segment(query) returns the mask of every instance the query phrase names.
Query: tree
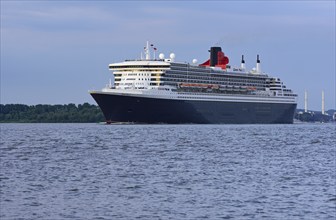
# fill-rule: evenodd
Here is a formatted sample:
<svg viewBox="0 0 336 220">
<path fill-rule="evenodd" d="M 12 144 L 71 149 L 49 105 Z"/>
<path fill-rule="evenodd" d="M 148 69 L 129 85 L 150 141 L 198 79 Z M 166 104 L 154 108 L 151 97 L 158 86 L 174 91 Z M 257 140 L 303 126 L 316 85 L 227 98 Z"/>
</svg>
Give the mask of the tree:
<svg viewBox="0 0 336 220">
<path fill-rule="evenodd" d="M 97 122 L 104 121 L 104 117 L 99 107 L 95 105 L 91 105 L 88 103 L 81 104 L 77 106 L 72 103 L 65 105 L 31 105 L 31 106 L 19 104 L 12 104 L 0 105 L 0 122 L 55 122 L 53 123 L 62 122 L 86 122 Z"/>
</svg>

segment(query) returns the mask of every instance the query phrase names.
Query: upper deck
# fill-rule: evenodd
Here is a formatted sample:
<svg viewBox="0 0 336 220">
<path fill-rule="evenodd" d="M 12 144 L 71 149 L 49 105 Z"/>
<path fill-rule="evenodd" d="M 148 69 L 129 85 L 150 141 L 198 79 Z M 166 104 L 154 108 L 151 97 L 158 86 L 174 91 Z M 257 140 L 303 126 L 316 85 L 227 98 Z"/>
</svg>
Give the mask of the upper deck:
<svg viewBox="0 0 336 220">
<path fill-rule="evenodd" d="M 245 62 L 243 58 L 240 67 L 231 67 L 228 63 L 228 59 L 221 50 L 220 48 L 215 48 L 215 52 L 218 53 L 218 57 L 212 58 L 202 64 L 179 62 L 175 62 L 175 55 L 171 54 L 169 59 L 164 59 L 163 53 L 159 55 L 160 59 L 151 59 L 147 43 L 145 50 L 146 58 L 137 60 L 126 60 L 122 62 L 109 64 L 109 69 L 113 72 L 114 78 L 114 84 L 113 88 L 125 90 L 126 89 L 138 90 L 168 88 L 176 90 L 174 91 L 205 93 L 243 94 L 248 95 L 286 96 L 296 96 L 291 89 L 288 89 L 279 78 L 269 76 L 261 71 L 259 56 L 257 58 L 257 66 L 248 72 L 245 67 Z"/>
</svg>

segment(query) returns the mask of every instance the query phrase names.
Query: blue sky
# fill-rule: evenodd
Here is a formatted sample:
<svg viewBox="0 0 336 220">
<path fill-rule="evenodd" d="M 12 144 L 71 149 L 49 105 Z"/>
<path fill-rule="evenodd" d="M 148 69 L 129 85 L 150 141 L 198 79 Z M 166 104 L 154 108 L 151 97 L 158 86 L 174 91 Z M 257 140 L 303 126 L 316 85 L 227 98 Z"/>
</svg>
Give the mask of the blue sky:
<svg viewBox="0 0 336 220">
<path fill-rule="evenodd" d="M 190 62 L 195 58 L 201 62 L 208 59 L 208 49 L 214 45 L 220 45 L 229 58 L 231 66 L 239 66 L 240 58 L 244 53 L 247 68 L 253 68 L 255 64 L 256 54 L 260 54 L 262 70 L 273 76 L 277 76 L 283 80 L 285 84 L 299 94 L 298 108 L 303 108 L 304 90 L 308 91 L 308 109 L 321 110 L 321 90 L 325 91 L 326 109 L 336 108 L 335 99 L 335 1 L 169 1 L 26 1 L 1 1 L 1 103 L 45 104 L 94 103 L 87 91 L 91 89 L 99 89 L 105 86 L 112 76 L 108 69 L 108 64 L 139 57 L 145 43 L 148 39 L 158 48 L 158 52 L 168 53 L 175 52 L 176 60 Z"/>
</svg>

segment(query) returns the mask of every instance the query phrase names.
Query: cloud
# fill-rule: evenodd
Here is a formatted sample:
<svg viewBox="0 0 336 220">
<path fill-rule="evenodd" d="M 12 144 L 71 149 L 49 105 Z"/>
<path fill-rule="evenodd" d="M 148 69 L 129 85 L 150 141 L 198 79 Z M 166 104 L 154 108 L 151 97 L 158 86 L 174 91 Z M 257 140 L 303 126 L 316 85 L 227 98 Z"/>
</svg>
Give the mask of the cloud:
<svg viewBox="0 0 336 220">
<path fill-rule="evenodd" d="M 30 4 L 30 7 L 24 8 L 19 7 L 16 11 L 11 7 L 8 8 L 5 6 L 1 16 L 3 23 L 3 28 L 15 28 L 36 30 L 47 31 L 51 31 L 55 32 L 61 30 L 77 30 L 85 29 L 83 30 L 102 28 L 102 23 L 111 22 L 117 23 L 119 19 L 115 14 L 108 13 L 99 7 L 75 6 L 58 6 L 53 5 L 50 7 L 32 7 Z"/>
<path fill-rule="evenodd" d="M 145 4 L 135 3 L 133 7 L 126 8 L 120 3 L 104 3 L 100 4 L 71 2 L 67 3 L 43 2 L 39 3 L 26 3 L 25 6 L 6 3 L 2 12 L 2 29 L 8 33 L 11 29 L 14 34 L 26 34 L 30 31 L 42 36 L 53 37 L 49 33 L 55 34 L 58 39 L 62 39 L 61 35 L 70 39 L 75 39 L 81 36 L 75 43 L 86 42 L 86 38 L 95 41 L 95 39 L 111 40 L 121 42 L 130 42 L 136 37 L 140 39 L 146 39 L 150 37 L 168 42 L 183 43 L 204 42 L 205 38 L 212 42 L 217 42 L 221 37 L 232 43 L 263 38 L 268 38 L 275 35 L 288 35 L 298 27 L 302 29 L 316 27 L 320 29 L 324 26 L 331 27 L 332 23 L 327 21 L 323 16 L 283 14 L 262 13 L 255 10 L 237 10 L 233 12 L 226 9 L 237 7 L 237 4 L 212 2 L 208 4 L 200 2 L 176 3 L 172 4 L 163 2 L 152 4 Z M 204 7 L 211 7 L 213 10 L 204 10 Z M 191 3 L 194 7 L 189 7 Z"/>
<path fill-rule="evenodd" d="M 255 54 L 261 52 L 264 70 L 281 73 L 281 78 L 286 78 L 299 89 L 304 86 L 300 74 L 304 74 L 306 84 L 311 79 L 316 79 L 316 69 L 311 67 L 309 54 L 314 53 L 314 62 L 326 64 L 318 67 L 321 74 L 321 79 L 328 79 L 335 73 L 335 53 L 333 49 L 335 45 L 335 3 L 325 2 L 283 2 L 247 1 L 241 2 L 223 1 L 208 1 L 138 2 L 133 0 L 131 8 L 128 2 L 114 1 L 1 1 L 1 58 L 6 69 L 2 69 L 2 74 L 6 76 L 6 87 L 13 85 L 7 79 L 15 71 L 17 76 L 27 71 L 27 68 L 46 68 L 38 74 L 45 76 L 46 71 L 51 75 L 62 77 L 76 73 L 80 75 L 83 85 L 93 82 L 91 77 L 88 83 L 83 78 L 83 74 L 92 75 L 83 64 L 89 63 L 96 68 L 101 67 L 103 72 L 109 60 L 119 61 L 125 59 L 139 57 L 145 41 L 150 40 L 157 46 L 160 52 L 168 53 L 175 52 L 178 59 L 182 61 L 196 58 L 201 61 L 207 59 L 207 49 L 212 45 L 218 43 L 232 59 L 232 63 L 239 63 L 239 58 L 243 52 L 246 56 L 247 65 L 254 65 Z M 33 83 L 42 77 L 29 75 L 28 79 L 32 87 L 39 87 Z M 50 65 L 57 65 L 60 69 L 50 68 Z M 82 73 L 76 72 L 80 65 Z M 315 87 L 318 83 L 312 83 L 310 87 Z M 53 89 L 57 90 L 57 84 Z"/>
</svg>

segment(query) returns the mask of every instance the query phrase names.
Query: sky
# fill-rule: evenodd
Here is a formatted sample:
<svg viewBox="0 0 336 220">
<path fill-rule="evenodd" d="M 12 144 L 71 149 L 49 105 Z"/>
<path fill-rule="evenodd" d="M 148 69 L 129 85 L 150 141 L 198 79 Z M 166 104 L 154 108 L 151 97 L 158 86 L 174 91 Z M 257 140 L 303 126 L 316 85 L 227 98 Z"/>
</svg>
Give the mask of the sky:
<svg viewBox="0 0 336 220">
<path fill-rule="evenodd" d="M 321 94 L 324 89 L 326 110 L 336 109 L 335 44 L 335 1 L 78 1 L 29 1 L 1 0 L 1 104 L 19 103 L 31 105 L 42 104 L 95 103 L 87 91 L 105 87 L 112 75 L 108 68 L 108 64 L 130 59 L 139 58 L 147 40 L 158 48 L 158 53 L 168 54 L 172 52 L 176 54 L 176 61 L 189 62 L 196 58 L 200 63 L 208 59 L 210 46 L 221 46 L 225 54 L 229 57 L 231 66 L 240 66 L 240 56 L 244 53 L 247 69 L 255 68 L 256 54 L 260 55 L 262 72 L 278 77 L 298 95 L 298 108 L 304 108 L 304 90 L 308 92 L 308 109 L 313 110 L 321 110 Z"/>
</svg>

